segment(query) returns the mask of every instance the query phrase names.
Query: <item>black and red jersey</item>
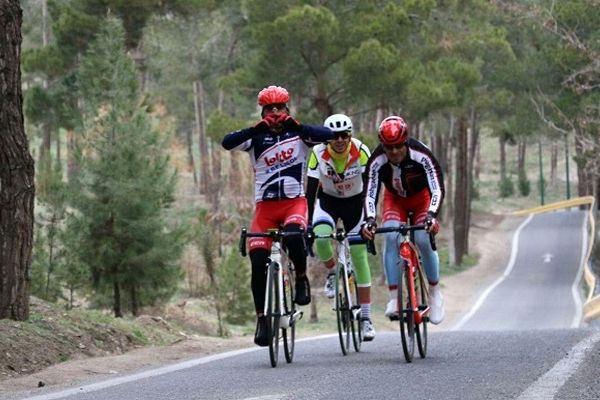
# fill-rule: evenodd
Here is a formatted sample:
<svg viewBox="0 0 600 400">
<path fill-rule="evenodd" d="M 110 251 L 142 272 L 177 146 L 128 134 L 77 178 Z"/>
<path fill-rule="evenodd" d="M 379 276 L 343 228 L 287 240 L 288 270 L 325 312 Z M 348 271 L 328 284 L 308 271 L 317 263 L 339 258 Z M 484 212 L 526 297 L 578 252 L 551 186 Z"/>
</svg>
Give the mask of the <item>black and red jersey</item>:
<svg viewBox="0 0 600 400">
<path fill-rule="evenodd" d="M 404 197 L 410 197 L 427 188 L 431 194 L 431 198 L 428 210 L 435 215 L 439 212 L 445 193 L 442 171 L 436 159 L 429 148 L 421 142 L 410 137 L 406 143 L 408 147 L 407 157 L 397 165 L 390 163 L 381 144 L 375 148 L 367 164 L 366 179 L 364 186 L 365 202 L 365 218 L 375 217 L 380 186 L 381 182 L 389 192 L 397 196 Z"/>
</svg>

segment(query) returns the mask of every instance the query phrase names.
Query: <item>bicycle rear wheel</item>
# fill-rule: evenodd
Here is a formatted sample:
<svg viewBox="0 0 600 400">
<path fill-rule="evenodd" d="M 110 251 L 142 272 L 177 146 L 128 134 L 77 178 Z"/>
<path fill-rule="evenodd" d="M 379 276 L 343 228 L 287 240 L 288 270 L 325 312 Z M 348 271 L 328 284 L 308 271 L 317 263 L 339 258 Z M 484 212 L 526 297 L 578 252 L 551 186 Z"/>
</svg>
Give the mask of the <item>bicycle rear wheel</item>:
<svg viewBox="0 0 600 400">
<path fill-rule="evenodd" d="M 343 266 L 338 263 L 336 267 L 336 277 L 335 281 L 336 291 L 335 295 L 336 303 L 336 311 L 338 331 L 340 344 L 343 355 L 347 355 L 350 347 L 351 333 L 351 322 L 350 318 L 351 312 L 348 305 L 348 293 L 346 290 L 347 277 L 344 270 Z"/>
<path fill-rule="evenodd" d="M 428 316 L 423 316 L 420 323 L 416 325 L 416 329 L 417 345 L 421 359 L 426 357 L 428 339 L 427 332 Z M 418 306 L 419 311 L 427 310 L 428 304 L 427 294 L 425 290 L 425 282 L 423 278 L 423 272 L 420 267 L 416 269 L 415 280 L 415 284 L 416 298 L 421 302 Z"/>
<path fill-rule="evenodd" d="M 403 352 L 407 363 L 412 362 L 415 346 L 415 333 L 414 306 L 410 298 L 410 289 L 409 282 L 413 278 L 407 267 L 407 261 L 403 260 L 401 264 L 402 266 L 402 279 L 400 279 L 398 287 L 399 317 L 402 344 Z"/>
<path fill-rule="evenodd" d="M 279 290 L 278 274 L 279 264 L 272 262 L 269 266 L 267 276 L 267 288 L 269 299 L 266 312 L 267 320 L 267 327 L 269 342 L 269 353 L 271 365 L 273 367 L 277 367 L 279 347 L 279 321 L 281 313 L 281 306 L 278 294 Z"/>
<path fill-rule="evenodd" d="M 294 318 L 296 311 L 296 306 L 294 302 L 294 280 L 291 271 L 287 265 L 283 270 L 284 275 L 283 302 L 284 300 L 283 308 L 284 314 L 283 318 L 286 318 L 288 322 L 286 328 L 282 328 L 282 333 L 286 363 L 291 363 L 293 360 L 295 345 L 295 334 L 296 326 Z"/>
<path fill-rule="evenodd" d="M 359 353 L 361 346 L 363 340 L 362 335 L 362 325 L 360 309 L 360 305 L 358 301 L 358 289 L 354 272 L 351 272 L 348 280 L 349 282 L 349 288 L 350 292 L 349 297 L 352 301 L 351 311 L 350 314 L 353 345 L 355 351 Z"/>
</svg>

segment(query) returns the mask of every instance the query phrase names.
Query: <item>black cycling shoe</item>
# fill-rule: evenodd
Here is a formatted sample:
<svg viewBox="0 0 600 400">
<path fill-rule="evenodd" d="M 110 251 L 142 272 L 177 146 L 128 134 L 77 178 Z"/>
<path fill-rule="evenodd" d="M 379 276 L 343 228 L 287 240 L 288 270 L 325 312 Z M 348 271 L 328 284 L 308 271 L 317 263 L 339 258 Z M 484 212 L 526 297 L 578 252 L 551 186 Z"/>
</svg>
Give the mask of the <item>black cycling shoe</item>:
<svg viewBox="0 0 600 400">
<path fill-rule="evenodd" d="M 265 316 L 261 316 L 257 318 L 257 322 L 254 340 L 254 343 L 259 346 L 263 347 L 268 345 L 267 321 Z"/>
<path fill-rule="evenodd" d="M 308 278 L 305 276 L 297 279 L 295 286 L 295 298 L 294 302 L 299 305 L 306 305 L 310 303 L 311 299 L 310 285 Z"/>
</svg>

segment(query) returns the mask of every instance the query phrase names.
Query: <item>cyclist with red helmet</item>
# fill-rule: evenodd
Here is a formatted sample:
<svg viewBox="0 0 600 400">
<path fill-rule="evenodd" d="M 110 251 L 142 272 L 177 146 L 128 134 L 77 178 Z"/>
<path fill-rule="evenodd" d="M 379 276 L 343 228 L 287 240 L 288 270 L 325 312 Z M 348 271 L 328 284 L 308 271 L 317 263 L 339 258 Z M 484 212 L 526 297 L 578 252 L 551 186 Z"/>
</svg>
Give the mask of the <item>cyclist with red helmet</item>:
<svg viewBox="0 0 600 400">
<path fill-rule="evenodd" d="M 420 141 L 409 137 L 409 129 L 405 121 L 400 116 L 391 116 L 384 119 L 379 126 L 379 140 L 381 144 L 374 150 L 367 164 L 367 178 L 364 195 L 365 223 L 361 232 L 365 238 L 372 240 L 376 217 L 376 208 L 378 199 L 380 184 L 384 185 L 382 221 L 384 227 L 398 226 L 402 223 L 406 223 L 408 213 L 413 212 L 413 223 L 432 222 L 426 231 L 415 231 L 415 241 L 420 253 L 429 284 L 429 303 L 431 307 L 430 320 L 433 324 L 439 324 L 444 318 L 443 298 L 439 286 L 439 260 L 437 252 L 433 250 L 428 237 L 429 233 L 436 234 L 439 230 L 439 225 L 436 219 L 445 194 L 442 172 L 438 162 L 428 147 Z M 398 316 L 397 303 L 397 291 L 399 280 L 398 255 L 399 234 L 388 232 L 385 236 L 383 261 L 389 290 L 390 300 L 386 308 L 385 315 L 391 318 Z"/>
<path fill-rule="evenodd" d="M 229 133 L 223 138 L 222 145 L 226 150 L 240 150 L 248 152 L 255 174 L 255 211 L 250 228 L 252 232 L 262 232 L 282 226 L 285 231 L 299 231 L 307 228 L 307 203 L 304 191 L 304 178 L 308 156 L 312 146 L 334 138 L 332 132 L 326 127 L 301 124 L 289 115 L 289 93 L 284 87 L 270 86 L 260 91 L 258 95 L 258 104 L 262 107 L 261 120 L 253 126 Z M 266 267 L 271 248 L 272 240 L 265 238 L 249 238 L 249 255 L 252 267 L 251 285 L 257 317 L 257 324 L 254 341 L 258 346 L 268 346 L 266 319 L 264 315 L 264 302 L 266 282 Z M 306 272 L 306 255 L 303 239 L 298 237 L 291 237 L 285 241 L 285 245 L 294 264 L 296 276 L 296 291 L 295 302 L 300 305 L 310 304 L 310 287 Z"/>
</svg>

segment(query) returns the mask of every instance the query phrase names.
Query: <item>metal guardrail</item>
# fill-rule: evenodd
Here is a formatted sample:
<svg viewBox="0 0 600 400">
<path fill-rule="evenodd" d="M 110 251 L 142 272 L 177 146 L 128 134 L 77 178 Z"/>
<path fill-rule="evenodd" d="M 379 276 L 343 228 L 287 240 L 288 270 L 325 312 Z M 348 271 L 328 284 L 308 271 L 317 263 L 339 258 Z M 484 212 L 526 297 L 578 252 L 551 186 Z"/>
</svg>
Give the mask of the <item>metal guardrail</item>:
<svg viewBox="0 0 600 400">
<path fill-rule="evenodd" d="M 518 216 L 522 216 L 532 214 L 537 214 L 583 205 L 589 205 L 588 215 L 590 228 L 589 233 L 588 247 L 584 262 L 584 279 L 589 290 L 586 300 L 583 305 L 583 318 L 587 323 L 600 317 L 600 286 L 598 278 L 590 266 L 590 258 L 594 243 L 595 235 L 595 221 L 594 217 L 595 203 L 595 198 L 592 196 L 586 196 L 553 203 L 546 205 L 518 211 L 514 212 L 513 215 Z"/>
</svg>

